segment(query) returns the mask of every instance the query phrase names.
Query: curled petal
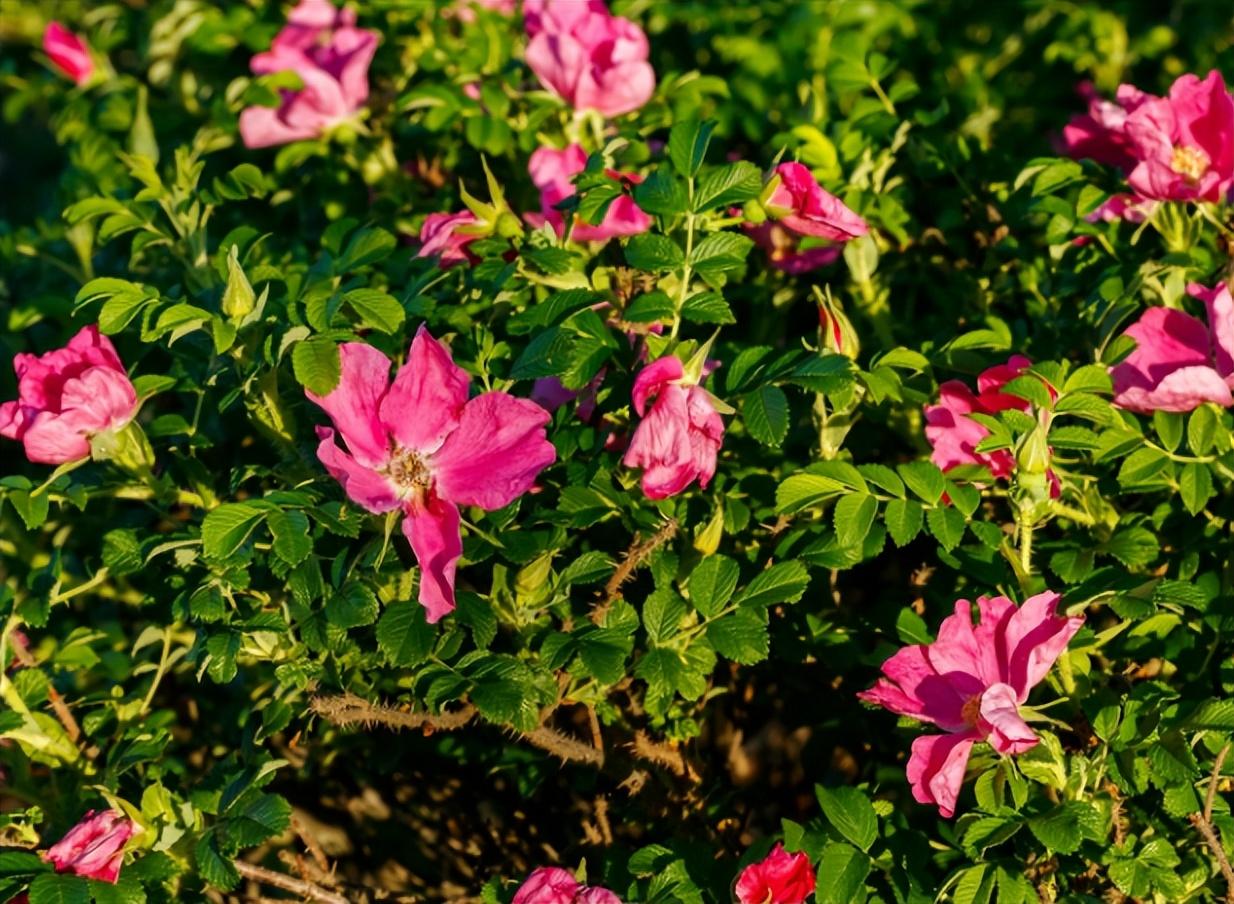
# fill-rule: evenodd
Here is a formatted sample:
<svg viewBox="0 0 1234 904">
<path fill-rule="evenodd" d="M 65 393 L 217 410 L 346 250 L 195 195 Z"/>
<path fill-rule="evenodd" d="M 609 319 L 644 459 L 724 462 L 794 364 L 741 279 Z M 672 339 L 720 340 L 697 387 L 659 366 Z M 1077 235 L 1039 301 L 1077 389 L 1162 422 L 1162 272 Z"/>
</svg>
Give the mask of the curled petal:
<svg viewBox="0 0 1234 904">
<path fill-rule="evenodd" d="M 306 396 L 327 412 L 357 462 L 369 468 L 381 467 L 390 460 L 390 442 L 378 411 L 389 384 L 390 361 L 382 352 L 365 343 L 343 343 L 339 348 L 341 369 L 338 385 L 324 397 L 306 389 Z"/>
<path fill-rule="evenodd" d="M 453 503 L 431 494 L 427 499 L 407 505 L 401 528 L 410 543 L 420 568 L 419 601 L 426 611 L 426 618 L 429 623 L 435 623 L 455 608 L 455 578 L 458 560 L 462 553 L 459 510 Z"/>
<path fill-rule="evenodd" d="M 334 439 L 334 431 L 325 427 L 317 427 L 319 441 L 317 456 L 325 468 L 341 485 L 349 498 L 370 512 L 381 513 L 390 511 L 400 506 L 400 498 L 395 488 L 386 477 L 377 470 L 364 466 L 338 447 Z"/>
<path fill-rule="evenodd" d="M 907 772 L 914 797 L 919 803 L 937 805 L 941 815 L 948 818 L 954 815 L 957 799 L 964 780 L 968 760 L 973 744 L 981 738 L 975 733 L 924 735 L 913 742 Z"/>
<path fill-rule="evenodd" d="M 989 742 L 999 753 L 1017 755 L 1030 749 L 1038 743 L 1038 737 L 1019 714 L 1017 692 L 1010 685 L 999 683 L 991 686 L 982 694 L 979 709 L 980 717 L 989 729 Z"/>
</svg>

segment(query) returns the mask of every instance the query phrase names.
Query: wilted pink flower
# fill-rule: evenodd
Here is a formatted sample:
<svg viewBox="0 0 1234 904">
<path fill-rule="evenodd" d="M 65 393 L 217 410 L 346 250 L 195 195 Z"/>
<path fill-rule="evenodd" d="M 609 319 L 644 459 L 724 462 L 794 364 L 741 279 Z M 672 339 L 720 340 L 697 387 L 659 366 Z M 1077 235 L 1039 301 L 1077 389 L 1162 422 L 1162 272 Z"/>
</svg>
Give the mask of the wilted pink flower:
<svg viewBox="0 0 1234 904">
<path fill-rule="evenodd" d="M 833 241 L 842 242 L 867 234 L 869 230 L 865 221 L 838 198 L 823 189 L 816 181 L 808 168 L 797 162 L 788 162 L 777 165 L 774 178 L 779 178 L 779 183 L 764 205 L 769 214 L 787 228 L 801 235 L 815 236 Z"/>
<path fill-rule="evenodd" d="M 701 488 L 706 488 L 715 472 L 717 455 L 723 439 L 724 425 L 712 402 L 710 394 L 699 385 L 686 378 L 682 361 L 670 355 L 657 360 L 643 369 L 636 378 L 632 393 L 635 410 L 643 419 L 637 427 L 623 461 L 626 467 L 643 467 L 642 488 L 647 498 L 660 499 L 675 495 L 697 480 Z M 646 403 L 654 398 L 649 413 Z"/>
<path fill-rule="evenodd" d="M 134 823 L 118 811 L 109 810 L 101 812 L 91 811 L 56 844 L 47 850 L 42 856 L 45 861 L 53 865 L 57 872 L 68 873 L 113 884 L 117 881 L 123 861 L 124 846 L 137 830 Z"/>
<path fill-rule="evenodd" d="M 744 223 L 742 228 L 767 254 L 768 261 L 773 268 L 789 274 L 799 274 L 830 265 L 838 259 L 842 252 L 842 245 L 834 244 L 802 248 L 800 236 L 774 221 L 769 220 L 759 224 Z"/>
<path fill-rule="evenodd" d="M 1223 282 L 1211 289 L 1195 284 L 1188 285 L 1188 293 L 1206 303 L 1208 325 L 1183 311 L 1158 307 L 1150 308 L 1124 333 L 1137 341 L 1136 349 L 1110 371 L 1115 393 L 1113 404 L 1128 410 L 1149 414 L 1155 411 L 1188 412 L 1209 401 L 1227 407 L 1234 404 L 1234 303 L 1227 284 Z"/>
<path fill-rule="evenodd" d="M 735 893 L 740 904 L 801 904 L 815 891 L 815 878 L 814 871 L 807 856 L 801 852 L 789 854 L 781 843 L 777 843 L 768 855 L 761 861 L 747 866 L 741 873 L 736 884 Z"/>
<path fill-rule="evenodd" d="M 470 377 L 452 361 L 450 351 L 421 327 L 411 345 L 409 356 L 391 384 L 389 376 L 391 362 L 381 351 L 360 342 L 341 345 L 341 375 L 337 387 L 324 397 L 305 391 L 308 398 L 325 410 L 348 447 L 345 452 L 334 442 L 335 430 L 319 426 L 318 459 L 342 485 L 348 497 L 372 513 L 403 510 L 403 530 L 421 567 L 419 599 L 433 623 L 455 608 L 454 586 L 456 566 L 462 552 L 459 506 L 476 506 L 492 512 L 529 491 L 538 473 L 555 460 L 555 451 L 544 430 L 550 416 L 535 403 L 496 390 L 468 399 Z"/>
<path fill-rule="evenodd" d="M 336 8 L 329 0 L 301 0 L 289 15 L 288 23 L 276 37 L 270 50 L 252 57 L 251 68 L 255 75 L 266 75 L 286 71 L 295 72 L 304 84 L 300 90 L 283 90 L 280 107 L 250 107 L 241 112 L 239 128 L 246 147 L 256 148 L 315 138 L 334 126 L 351 118 L 366 102 L 369 91 L 367 72 L 377 46 L 378 32 L 356 28 L 354 10 Z"/>
<path fill-rule="evenodd" d="M 511 904 L 622 904 L 618 896 L 608 889 L 592 886 L 586 886 L 578 882 L 570 871 L 557 867 L 542 867 L 533 871 L 516 892 Z"/>
<path fill-rule="evenodd" d="M 1005 364 L 990 368 L 980 374 L 977 381 L 978 391 L 975 395 L 963 381 L 953 380 L 941 384 L 939 404 L 925 407 L 926 426 L 925 433 L 933 449 L 931 460 L 943 471 L 962 465 L 972 464 L 985 466 L 996 478 L 1008 478 L 1015 470 L 1015 456 L 1010 450 L 1002 449 L 989 452 L 976 452 L 975 446 L 989 434 L 989 429 L 968 416 L 975 413 L 989 415 L 1008 409 L 1027 411 L 1030 406 L 1026 400 L 1000 391 L 1005 384 L 1025 371 L 1032 364 L 1025 356 L 1015 355 Z"/>
<path fill-rule="evenodd" d="M 1125 130 L 1127 115 L 1151 96 L 1130 85 L 1122 85 L 1118 90 L 1116 101 L 1105 100 L 1098 95 L 1092 83 L 1086 81 L 1077 86 L 1078 91 L 1089 103 L 1088 113 L 1074 117 L 1063 130 L 1060 150 L 1066 155 L 1077 159 L 1086 158 L 1117 167 L 1129 172 L 1136 163 L 1131 140 Z"/>
<path fill-rule="evenodd" d="M 462 227 L 475 226 L 479 221 L 469 210 L 453 214 L 443 213 L 432 213 L 427 216 L 421 228 L 420 237 L 421 247 L 418 253 L 419 257 L 438 257 L 440 266 L 444 269 L 463 262 L 474 263 L 480 259 L 468 252 L 467 245 L 477 240 L 480 236 L 461 231 Z"/>
<path fill-rule="evenodd" d="M 89 439 L 96 434 L 121 428 L 134 417 L 137 407 L 136 393 L 110 340 L 100 334 L 97 326 L 91 324 L 78 332 L 65 347 L 40 356 L 18 353 L 12 362 L 18 379 L 19 399 L 0 404 L 0 436 L 23 442 L 27 458 L 32 462 L 57 465 L 86 458 L 91 454 Z"/>
<path fill-rule="evenodd" d="M 648 62 L 649 44 L 641 28 L 628 19 L 611 16 L 602 3 L 573 0 L 544 0 L 538 3 L 526 3 L 525 16 L 530 40 L 525 56 L 527 63 L 543 85 L 578 110 L 594 109 L 604 116 L 613 117 L 634 111 L 644 105 L 654 92 L 656 80 L 654 71 Z"/>
<path fill-rule="evenodd" d="M 1234 105 L 1221 74 L 1214 70 L 1203 81 L 1190 73 L 1174 81 L 1166 98 L 1150 97 L 1128 114 L 1125 127 L 1137 161 L 1135 168 L 1128 175 L 1128 183 L 1137 194 L 1146 198 L 1164 200 L 1201 200 L 1216 202 L 1223 199 L 1234 182 Z"/>
<path fill-rule="evenodd" d="M 88 46 L 83 39 L 71 32 L 58 22 L 52 20 L 46 27 L 43 37 L 43 49 L 57 69 L 80 86 L 89 81 L 95 70 L 94 62 Z"/>
<path fill-rule="evenodd" d="M 528 168 L 532 181 L 541 192 L 541 215 L 527 215 L 526 220 L 535 226 L 547 220 L 560 235 L 564 232 L 564 218 L 562 212 L 555 209 L 556 205 L 577 193 L 570 179 L 586 168 L 587 154 L 581 146 L 574 143 L 563 150 L 541 147 L 531 154 Z M 576 241 L 605 241 L 614 237 L 635 235 L 647 231 L 652 223 L 651 218 L 638 207 L 629 195 L 623 193 L 611 203 L 601 223 L 593 226 L 576 219 L 570 236 Z M 610 171 L 609 176 L 629 183 L 642 182 L 640 176 Z"/>
<path fill-rule="evenodd" d="M 971 602 L 957 600 L 954 613 L 942 622 L 936 642 L 903 647 L 882 665 L 883 678 L 858 697 L 896 713 L 938 726 L 946 733 L 922 736 L 913 742 L 907 773 L 916 801 L 936 804 L 944 817 L 952 817 L 973 743 L 987 740 L 998 753 L 1016 755 L 1035 747 L 1038 737 L 1018 711 L 1032 688 L 1041 682 L 1083 623 L 1083 617 L 1056 616 L 1059 594 L 1047 592 L 1030 597 L 1019 607 L 1005 597 L 979 598 L 979 624 L 973 625 Z"/>
</svg>

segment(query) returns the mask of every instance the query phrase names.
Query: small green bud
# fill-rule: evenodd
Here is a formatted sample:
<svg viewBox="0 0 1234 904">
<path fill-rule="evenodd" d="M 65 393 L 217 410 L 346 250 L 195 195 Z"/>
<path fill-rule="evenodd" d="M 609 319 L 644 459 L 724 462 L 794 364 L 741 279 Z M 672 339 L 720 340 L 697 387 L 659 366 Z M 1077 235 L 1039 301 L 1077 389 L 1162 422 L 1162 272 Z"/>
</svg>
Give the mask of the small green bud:
<svg viewBox="0 0 1234 904">
<path fill-rule="evenodd" d="M 742 212 L 744 219 L 748 222 L 756 225 L 764 223 L 767 219 L 767 212 L 757 200 L 750 200 L 743 205 Z"/>
<path fill-rule="evenodd" d="M 722 506 L 718 505 L 708 523 L 696 530 L 693 545 L 694 549 L 704 556 L 710 556 L 716 553 L 723 535 L 724 519 Z"/>
<path fill-rule="evenodd" d="M 235 323 L 242 320 L 253 311 L 255 304 L 255 293 L 238 260 L 238 246 L 232 244 L 227 258 L 228 280 L 222 298 L 221 308 L 224 314 Z"/>
</svg>

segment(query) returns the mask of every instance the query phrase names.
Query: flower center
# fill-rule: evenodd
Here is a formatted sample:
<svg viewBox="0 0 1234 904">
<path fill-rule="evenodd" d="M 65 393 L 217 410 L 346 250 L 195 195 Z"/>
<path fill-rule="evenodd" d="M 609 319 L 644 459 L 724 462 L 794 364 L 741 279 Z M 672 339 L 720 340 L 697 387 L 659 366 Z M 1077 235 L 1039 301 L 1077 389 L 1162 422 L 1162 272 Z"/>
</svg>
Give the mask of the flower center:
<svg viewBox="0 0 1234 904">
<path fill-rule="evenodd" d="M 1194 184 L 1206 173 L 1209 167 L 1210 161 L 1206 153 L 1197 147 L 1185 145 L 1174 146 L 1170 167 L 1173 171 L 1184 178 L 1190 184 Z"/>
<path fill-rule="evenodd" d="M 431 472 L 425 460 L 417 451 L 398 447 L 385 470 L 388 479 L 409 494 L 418 495 L 430 486 L 432 482 Z"/>
<path fill-rule="evenodd" d="M 962 707 L 961 714 L 965 724 L 971 727 L 975 727 L 978 723 L 980 717 L 981 695 L 979 694 L 970 698 Z"/>
</svg>

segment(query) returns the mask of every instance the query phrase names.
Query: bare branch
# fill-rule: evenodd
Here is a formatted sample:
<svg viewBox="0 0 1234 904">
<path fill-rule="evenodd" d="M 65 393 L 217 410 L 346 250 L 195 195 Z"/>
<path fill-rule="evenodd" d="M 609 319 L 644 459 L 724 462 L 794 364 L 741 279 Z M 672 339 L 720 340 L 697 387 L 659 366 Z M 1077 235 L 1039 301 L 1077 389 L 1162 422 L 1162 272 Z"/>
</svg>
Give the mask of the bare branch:
<svg viewBox="0 0 1234 904">
<path fill-rule="evenodd" d="M 301 896 L 303 900 L 325 904 L 351 904 L 347 898 L 342 895 L 324 889 L 312 883 L 298 879 L 239 860 L 235 860 L 234 865 L 238 872 L 245 878 Z"/>
<path fill-rule="evenodd" d="M 1231 742 L 1227 742 L 1216 756 L 1210 776 L 1203 812 L 1190 814 L 1189 819 L 1199 832 L 1216 859 L 1227 884 L 1226 902 L 1234 904 L 1234 870 L 1226 854 L 1219 835 L 1211 820 L 1216 791 L 1224 762 L 1231 749 Z"/>
</svg>

